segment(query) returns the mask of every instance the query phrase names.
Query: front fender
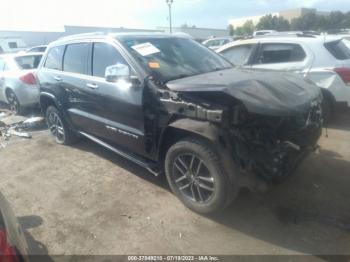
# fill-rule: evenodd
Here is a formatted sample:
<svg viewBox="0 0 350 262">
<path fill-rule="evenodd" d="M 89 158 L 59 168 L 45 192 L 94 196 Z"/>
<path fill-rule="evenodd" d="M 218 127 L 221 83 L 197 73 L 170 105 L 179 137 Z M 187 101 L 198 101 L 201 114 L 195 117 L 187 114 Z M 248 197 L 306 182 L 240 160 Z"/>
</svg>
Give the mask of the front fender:
<svg viewBox="0 0 350 262">
<path fill-rule="evenodd" d="M 189 132 L 203 137 L 213 142 L 216 142 L 219 136 L 219 130 L 218 126 L 210 122 L 206 121 L 201 121 L 190 119 L 180 119 L 171 123 L 168 127 L 169 127 Z"/>
</svg>

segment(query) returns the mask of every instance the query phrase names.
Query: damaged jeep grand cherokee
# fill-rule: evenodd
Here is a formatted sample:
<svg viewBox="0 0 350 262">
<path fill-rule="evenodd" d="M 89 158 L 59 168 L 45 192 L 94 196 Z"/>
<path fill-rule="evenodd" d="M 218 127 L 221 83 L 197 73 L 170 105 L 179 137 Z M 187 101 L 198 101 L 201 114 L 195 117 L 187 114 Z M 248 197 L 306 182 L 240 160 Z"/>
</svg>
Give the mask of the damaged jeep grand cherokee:
<svg viewBox="0 0 350 262">
<path fill-rule="evenodd" d="M 165 172 L 171 190 L 189 208 L 200 213 L 211 213 L 224 208 L 232 202 L 241 187 L 258 188 L 281 181 L 290 175 L 303 156 L 315 147 L 321 133 L 322 117 L 320 106 L 322 96 L 318 87 L 293 74 L 264 71 L 237 70 L 225 59 L 186 36 L 159 34 L 132 34 L 110 35 L 79 35 L 60 39 L 49 46 L 39 68 L 38 75 L 41 91 L 40 102 L 51 132 L 59 144 L 71 144 L 79 137 L 85 137 L 105 147 L 147 169 L 155 175 Z"/>
</svg>

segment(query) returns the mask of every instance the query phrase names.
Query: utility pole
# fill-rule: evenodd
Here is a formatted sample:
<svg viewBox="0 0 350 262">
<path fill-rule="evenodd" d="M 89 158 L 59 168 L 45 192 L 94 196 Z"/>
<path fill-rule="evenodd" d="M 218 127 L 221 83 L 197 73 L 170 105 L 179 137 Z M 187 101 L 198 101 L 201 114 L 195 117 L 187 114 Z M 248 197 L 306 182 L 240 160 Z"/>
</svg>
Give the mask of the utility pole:
<svg viewBox="0 0 350 262">
<path fill-rule="evenodd" d="M 172 12 L 171 7 L 172 9 L 173 0 L 166 0 L 167 6 L 168 4 L 169 12 L 169 28 L 171 34 L 172 32 Z"/>
</svg>

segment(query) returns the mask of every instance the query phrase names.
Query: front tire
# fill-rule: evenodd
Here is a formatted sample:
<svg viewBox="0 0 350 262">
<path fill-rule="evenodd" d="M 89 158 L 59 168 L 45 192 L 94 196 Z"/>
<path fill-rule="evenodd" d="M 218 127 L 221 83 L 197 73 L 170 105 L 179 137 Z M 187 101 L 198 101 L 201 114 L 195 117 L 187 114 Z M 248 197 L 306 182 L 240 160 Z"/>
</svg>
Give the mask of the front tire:
<svg viewBox="0 0 350 262">
<path fill-rule="evenodd" d="M 49 130 L 54 137 L 56 142 L 59 144 L 65 145 L 69 145 L 73 144 L 77 141 L 77 137 L 69 128 L 66 122 L 59 111 L 58 111 L 56 107 L 52 106 L 49 106 L 46 111 L 46 120 Z"/>
<path fill-rule="evenodd" d="M 182 140 L 171 146 L 167 153 L 165 161 L 165 170 L 167 179 L 171 189 L 176 196 L 183 202 L 185 206 L 198 213 L 205 214 L 213 213 L 222 210 L 232 202 L 237 195 L 238 191 L 238 186 L 232 184 L 221 163 L 218 155 L 212 145 L 205 141 L 200 139 L 190 139 Z"/>
</svg>

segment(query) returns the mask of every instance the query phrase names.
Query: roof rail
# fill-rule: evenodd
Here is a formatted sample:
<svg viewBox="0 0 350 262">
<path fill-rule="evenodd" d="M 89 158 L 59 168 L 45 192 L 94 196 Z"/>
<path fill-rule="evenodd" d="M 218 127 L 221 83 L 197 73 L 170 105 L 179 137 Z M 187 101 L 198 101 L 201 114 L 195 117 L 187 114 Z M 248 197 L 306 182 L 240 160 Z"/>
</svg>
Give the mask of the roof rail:
<svg viewBox="0 0 350 262">
<path fill-rule="evenodd" d="M 280 33 L 274 33 L 262 35 L 256 36 L 253 37 L 256 38 L 261 38 L 278 37 L 304 37 L 311 38 L 315 38 L 317 37 L 313 34 L 310 34 L 302 32 L 295 32 L 291 33 L 285 32 L 287 33 L 282 32 Z"/>
<path fill-rule="evenodd" d="M 95 36 L 103 36 L 108 35 L 108 33 L 100 31 L 99 32 L 83 33 L 79 34 L 75 34 L 61 37 L 62 38 L 57 38 L 60 40 L 66 40 L 78 38 L 82 37 Z"/>
</svg>

